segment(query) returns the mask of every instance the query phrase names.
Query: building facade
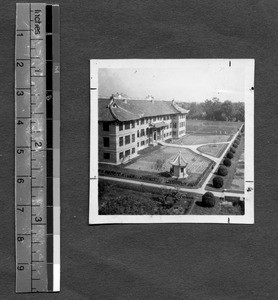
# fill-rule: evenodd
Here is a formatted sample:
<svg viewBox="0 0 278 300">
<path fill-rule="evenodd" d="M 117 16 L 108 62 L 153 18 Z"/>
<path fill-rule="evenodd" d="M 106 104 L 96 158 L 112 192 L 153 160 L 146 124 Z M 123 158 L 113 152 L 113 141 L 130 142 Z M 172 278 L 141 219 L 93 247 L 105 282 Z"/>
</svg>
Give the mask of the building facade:
<svg viewBox="0 0 278 300">
<path fill-rule="evenodd" d="M 147 147 L 157 145 L 158 142 L 174 138 L 175 139 L 182 137 L 186 134 L 186 116 L 189 111 L 182 108 L 173 101 L 164 101 L 151 99 L 149 100 L 137 100 L 113 96 L 110 98 L 100 98 L 98 102 L 99 118 L 98 126 L 99 136 L 99 162 L 105 163 L 116 164 L 124 163 L 137 156 L 139 151 Z"/>
</svg>

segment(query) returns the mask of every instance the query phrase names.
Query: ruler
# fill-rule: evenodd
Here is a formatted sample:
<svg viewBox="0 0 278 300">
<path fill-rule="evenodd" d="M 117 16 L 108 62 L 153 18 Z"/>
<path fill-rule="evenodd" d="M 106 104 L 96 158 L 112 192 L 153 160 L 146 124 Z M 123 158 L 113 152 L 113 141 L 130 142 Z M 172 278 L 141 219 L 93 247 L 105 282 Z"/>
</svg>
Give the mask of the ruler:
<svg viewBox="0 0 278 300">
<path fill-rule="evenodd" d="M 15 72 L 15 214 L 16 274 L 16 292 L 44 292 L 59 291 L 60 287 L 60 141 L 60 83 L 59 6 L 40 3 L 21 3 L 16 5 Z"/>
</svg>

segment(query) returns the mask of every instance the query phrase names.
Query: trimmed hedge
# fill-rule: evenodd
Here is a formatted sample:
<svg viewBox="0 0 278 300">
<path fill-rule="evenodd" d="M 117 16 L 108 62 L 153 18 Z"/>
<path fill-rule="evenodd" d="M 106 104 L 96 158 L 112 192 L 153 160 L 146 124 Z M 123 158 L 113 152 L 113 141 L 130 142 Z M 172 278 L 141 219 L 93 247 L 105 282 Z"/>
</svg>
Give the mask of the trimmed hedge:
<svg viewBox="0 0 278 300">
<path fill-rule="evenodd" d="M 232 152 L 228 152 L 226 156 L 227 158 L 232 159 L 233 157 L 233 153 Z"/>
<path fill-rule="evenodd" d="M 222 187 L 224 182 L 222 177 L 217 176 L 213 178 L 213 186 L 216 188 L 220 188 Z"/>
<path fill-rule="evenodd" d="M 226 167 L 222 165 L 220 167 L 219 165 L 218 174 L 218 175 L 222 176 L 226 176 L 228 174 L 228 170 L 227 167 Z"/>
<path fill-rule="evenodd" d="M 228 167 L 231 166 L 231 160 L 229 158 L 225 158 L 223 162 L 224 165 Z"/>
<path fill-rule="evenodd" d="M 238 144 L 237 143 L 233 143 L 233 147 L 236 148 L 238 147 Z"/>
<path fill-rule="evenodd" d="M 235 153 L 237 151 L 232 147 L 231 146 L 230 151 L 231 153 Z"/>
<path fill-rule="evenodd" d="M 214 193 L 208 192 L 206 192 L 202 197 L 202 205 L 205 207 L 214 207 L 215 205 L 215 198 L 213 194 Z"/>
</svg>

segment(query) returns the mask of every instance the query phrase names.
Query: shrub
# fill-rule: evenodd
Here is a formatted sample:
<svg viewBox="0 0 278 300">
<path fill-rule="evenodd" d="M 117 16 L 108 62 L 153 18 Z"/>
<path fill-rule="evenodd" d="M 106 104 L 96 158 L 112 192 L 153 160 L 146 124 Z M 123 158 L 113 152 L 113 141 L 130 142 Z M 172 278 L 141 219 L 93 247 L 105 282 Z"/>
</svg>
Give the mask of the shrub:
<svg viewBox="0 0 278 300">
<path fill-rule="evenodd" d="M 225 166 L 221 165 L 218 170 L 218 175 L 225 176 L 228 174 L 228 170 Z"/>
<path fill-rule="evenodd" d="M 231 166 L 231 160 L 229 158 L 225 158 L 223 162 L 224 165 L 228 167 Z"/>
<path fill-rule="evenodd" d="M 238 144 L 237 143 L 233 143 L 233 147 L 236 148 L 238 147 Z"/>
<path fill-rule="evenodd" d="M 239 141 L 235 140 L 234 143 L 238 145 L 239 145 Z"/>
<path fill-rule="evenodd" d="M 213 186 L 216 188 L 221 188 L 223 185 L 223 178 L 218 176 L 217 176 L 213 178 Z"/>
<path fill-rule="evenodd" d="M 230 149 L 230 152 L 235 153 L 236 151 L 232 146 Z"/>
<path fill-rule="evenodd" d="M 215 205 L 215 198 L 213 194 L 214 193 L 208 192 L 206 192 L 202 197 L 202 205 L 205 207 L 214 207 Z"/>
<path fill-rule="evenodd" d="M 232 159 L 233 157 L 233 153 L 232 152 L 228 152 L 226 156 L 228 157 L 226 158 Z"/>
</svg>

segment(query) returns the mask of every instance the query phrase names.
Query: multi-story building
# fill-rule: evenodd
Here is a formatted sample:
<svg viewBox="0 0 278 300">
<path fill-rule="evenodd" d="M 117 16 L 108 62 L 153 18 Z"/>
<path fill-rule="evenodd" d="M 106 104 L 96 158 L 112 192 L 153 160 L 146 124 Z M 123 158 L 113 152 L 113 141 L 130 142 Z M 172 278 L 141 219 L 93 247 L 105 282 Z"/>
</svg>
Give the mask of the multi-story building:
<svg viewBox="0 0 278 300">
<path fill-rule="evenodd" d="M 117 97 L 113 95 L 111 98 L 100 98 L 98 102 L 99 118 L 99 162 L 115 164 L 121 164 L 137 156 L 139 151 L 151 145 L 157 145 L 158 142 L 173 138 L 179 138 L 185 135 L 186 131 L 186 116 L 189 111 L 182 108 L 173 101 L 168 101 L 154 100 L 152 97 L 147 100 L 136 100 L 127 98 L 120 95 Z"/>
</svg>

